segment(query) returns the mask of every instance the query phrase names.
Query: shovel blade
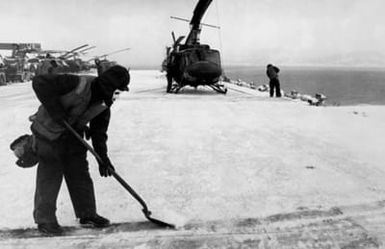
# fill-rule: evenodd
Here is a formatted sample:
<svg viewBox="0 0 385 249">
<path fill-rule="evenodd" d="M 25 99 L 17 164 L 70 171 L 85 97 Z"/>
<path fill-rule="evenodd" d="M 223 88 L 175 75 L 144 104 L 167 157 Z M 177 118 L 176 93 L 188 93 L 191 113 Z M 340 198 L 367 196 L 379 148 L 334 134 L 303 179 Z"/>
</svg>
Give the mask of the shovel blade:
<svg viewBox="0 0 385 249">
<path fill-rule="evenodd" d="M 143 210 L 143 212 L 146 218 L 153 223 L 159 226 L 163 227 L 172 228 L 170 229 L 175 229 L 176 227 L 175 225 L 168 223 L 165 222 L 158 219 L 153 218 L 149 215 L 151 215 L 151 212 L 148 210 Z"/>
</svg>

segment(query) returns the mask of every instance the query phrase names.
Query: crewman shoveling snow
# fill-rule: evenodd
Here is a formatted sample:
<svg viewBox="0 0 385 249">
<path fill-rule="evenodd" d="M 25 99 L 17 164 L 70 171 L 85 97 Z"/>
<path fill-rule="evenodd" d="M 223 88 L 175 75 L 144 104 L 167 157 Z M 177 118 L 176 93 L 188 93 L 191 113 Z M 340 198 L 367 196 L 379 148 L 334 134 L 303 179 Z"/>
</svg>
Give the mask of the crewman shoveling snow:
<svg viewBox="0 0 385 249">
<path fill-rule="evenodd" d="M 33 80 L 33 88 L 38 98 L 42 104 L 35 115 L 31 118 L 32 122 L 31 129 L 36 138 L 36 151 L 39 161 L 37 170 L 36 187 L 33 216 L 39 231 L 50 234 L 61 234 L 63 230 L 56 219 L 56 203 L 63 177 L 66 181 L 76 216 L 81 225 L 93 227 L 105 227 L 111 224 L 109 220 L 97 214 L 93 182 L 89 173 L 87 157 L 87 150 L 65 126 L 64 122 L 70 123 L 81 137 L 91 137 L 94 150 L 102 157 L 103 163 L 99 162 L 99 171 L 101 176 L 105 177 L 110 176 L 114 168 L 107 153 L 107 131 L 110 119 L 110 108 L 114 92 L 118 90 L 127 91 L 130 78 L 129 72 L 123 66 L 113 66 L 98 77 L 90 76 L 64 75 L 38 75 Z"/>
</svg>

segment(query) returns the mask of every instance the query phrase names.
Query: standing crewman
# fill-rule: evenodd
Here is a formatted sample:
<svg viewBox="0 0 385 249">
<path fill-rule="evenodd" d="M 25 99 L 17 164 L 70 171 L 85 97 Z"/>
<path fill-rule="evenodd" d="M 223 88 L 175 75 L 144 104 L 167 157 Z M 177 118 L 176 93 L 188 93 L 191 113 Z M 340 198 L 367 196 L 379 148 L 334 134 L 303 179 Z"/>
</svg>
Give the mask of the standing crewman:
<svg viewBox="0 0 385 249">
<path fill-rule="evenodd" d="M 67 122 L 82 136 L 91 137 L 93 147 L 102 159 L 103 163 L 99 163 L 99 171 L 101 176 L 105 177 L 109 176 L 114 168 L 107 154 L 107 131 L 110 119 L 110 106 L 112 105 L 114 92 L 118 90 L 127 91 L 130 78 L 128 70 L 121 66 L 113 66 L 97 77 L 91 76 L 82 76 L 65 74 L 59 75 L 52 74 L 40 75 L 34 77 L 32 84 L 34 90 L 41 104 L 36 114 L 31 117 L 32 124 L 31 129 L 36 138 L 36 151 L 39 162 L 37 170 L 36 185 L 33 216 L 39 230 L 44 233 L 51 234 L 62 234 L 62 229 L 58 223 L 56 216 L 56 203 L 63 177 L 67 185 L 75 213 L 81 225 L 93 227 L 105 227 L 110 224 L 109 220 L 97 215 L 93 182 L 89 173 L 87 157 L 87 150 L 81 142 L 65 128 L 63 120 Z"/>
<path fill-rule="evenodd" d="M 173 52 L 171 52 L 167 58 L 166 67 L 166 73 L 167 83 L 166 92 L 169 93 L 170 93 L 172 89 L 173 77 L 174 77 L 176 64 L 175 63 L 175 56 Z"/>
<path fill-rule="evenodd" d="M 279 68 L 271 64 L 268 64 L 267 67 L 266 73 L 268 77 L 270 80 L 269 84 L 270 92 L 270 97 L 273 97 L 275 91 L 276 98 L 277 97 L 281 97 L 280 83 L 278 74 L 280 70 Z"/>
<path fill-rule="evenodd" d="M 99 76 L 102 74 L 103 70 L 100 59 L 98 58 L 97 57 L 94 61 L 95 65 L 96 65 L 98 77 Z"/>
</svg>

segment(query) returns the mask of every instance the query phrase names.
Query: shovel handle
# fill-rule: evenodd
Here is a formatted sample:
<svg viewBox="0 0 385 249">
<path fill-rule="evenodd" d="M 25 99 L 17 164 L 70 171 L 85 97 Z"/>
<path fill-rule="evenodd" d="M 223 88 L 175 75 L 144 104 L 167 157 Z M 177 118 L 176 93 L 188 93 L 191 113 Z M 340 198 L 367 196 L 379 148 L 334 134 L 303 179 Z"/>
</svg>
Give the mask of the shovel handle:
<svg viewBox="0 0 385 249">
<path fill-rule="evenodd" d="M 143 208 L 143 212 L 148 215 L 152 214 L 151 213 L 148 209 L 148 208 L 145 202 L 123 178 L 113 169 L 109 167 L 109 170 L 113 176 L 130 194 L 141 204 Z M 92 147 L 79 135 L 67 121 L 63 120 L 63 122 L 67 129 L 85 146 L 94 156 L 99 163 L 104 163 L 102 159 Z"/>
</svg>

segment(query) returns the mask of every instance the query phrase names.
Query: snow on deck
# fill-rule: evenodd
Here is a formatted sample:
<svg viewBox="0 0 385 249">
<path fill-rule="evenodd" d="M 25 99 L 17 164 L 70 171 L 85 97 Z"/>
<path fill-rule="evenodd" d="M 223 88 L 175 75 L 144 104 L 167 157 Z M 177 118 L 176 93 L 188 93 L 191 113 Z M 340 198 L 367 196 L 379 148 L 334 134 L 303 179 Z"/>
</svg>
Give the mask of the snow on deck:
<svg viewBox="0 0 385 249">
<path fill-rule="evenodd" d="M 172 211 L 184 217 L 188 224 L 235 220 L 260 219 L 274 215 L 292 213 L 301 210 L 329 210 L 334 207 L 352 207 L 380 202 L 385 199 L 385 170 L 383 164 L 385 160 L 385 129 L 385 106 L 316 107 L 305 105 L 289 99 L 271 99 L 257 91 L 230 85 L 227 95 L 219 94 L 205 87 L 183 89 L 179 94 L 165 94 L 166 79 L 157 71 L 132 71 L 130 92 L 122 94 L 112 108 L 112 117 L 109 132 L 109 153 L 118 173 L 141 195 L 155 215 Z M 30 83 L 0 87 L 0 104 L 1 108 L 0 137 L 1 144 L 0 157 L 1 202 L 0 211 L 4 215 L 0 222 L 0 229 L 34 228 L 32 216 L 35 174 L 36 168 L 28 169 L 17 168 L 14 163 L 16 159 L 9 149 L 9 144 L 18 136 L 29 132 L 28 116 L 35 112 L 39 103 L 32 91 Z M 138 204 L 113 178 L 99 177 L 96 162 L 89 154 L 90 169 L 94 182 L 99 213 L 117 223 L 125 222 L 133 223 L 145 220 Z M 58 202 L 57 216 L 62 226 L 77 226 L 66 187 L 63 183 Z M 384 214 L 384 206 L 379 206 L 376 213 Z M 381 237 L 373 227 L 369 232 Z M 361 219 L 362 224 L 369 224 L 368 219 Z M 302 223 L 300 217 L 293 222 Z M 385 215 L 373 216 L 377 219 Z"/>
</svg>

